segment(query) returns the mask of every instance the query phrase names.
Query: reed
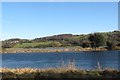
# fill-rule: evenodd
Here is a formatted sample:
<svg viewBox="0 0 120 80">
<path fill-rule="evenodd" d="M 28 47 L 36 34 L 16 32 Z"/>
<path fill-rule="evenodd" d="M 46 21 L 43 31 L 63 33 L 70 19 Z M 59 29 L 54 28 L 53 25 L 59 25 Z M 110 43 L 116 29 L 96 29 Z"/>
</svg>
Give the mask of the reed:
<svg viewBox="0 0 120 80">
<path fill-rule="evenodd" d="M 78 69 L 75 65 L 74 61 L 70 61 L 70 63 L 69 61 L 66 65 L 63 61 L 61 65 L 55 68 L 45 68 L 47 69 L 43 68 L 17 68 L 11 69 L 13 68 L 0 68 L 0 72 L 2 75 L 2 80 L 6 79 L 7 78 L 16 78 L 14 79 L 23 78 L 30 78 L 36 80 L 38 80 L 40 78 L 61 78 L 59 79 L 66 78 L 86 78 L 84 79 L 91 78 L 120 78 L 120 71 L 118 70 L 108 68 L 104 68 L 104 69 L 101 67 L 99 61 L 97 64 L 97 68 L 92 70 L 86 70 Z"/>
</svg>

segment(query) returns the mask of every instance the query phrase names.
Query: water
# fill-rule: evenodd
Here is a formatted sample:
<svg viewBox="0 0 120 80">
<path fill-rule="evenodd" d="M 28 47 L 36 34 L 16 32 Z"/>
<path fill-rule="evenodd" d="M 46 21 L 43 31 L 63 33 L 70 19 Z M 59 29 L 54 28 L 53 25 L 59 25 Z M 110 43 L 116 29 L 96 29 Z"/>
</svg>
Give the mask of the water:
<svg viewBox="0 0 120 80">
<path fill-rule="evenodd" d="M 120 51 L 103 51 L 99 52 L 62 52 L 56 53 L 58 52 L 44 53 L 10 53 L 2 54 L 2 67 L 7 68 L 23 68 L 27 67 L 32 68 L 46 68 L 57 67 L 62 64 L 60 63 L 63 62 L 66 64 L 71 60 L 73 60 L 74 61 L 77 68 L 86 69 L 91 69 L 95 68 L 95 67 L 97 64 L 98 61 L 104 68 L 107 67 L 117 69 L 119 68 L 119 59 L 118 61 L 119 53 Z"/>
</svg>

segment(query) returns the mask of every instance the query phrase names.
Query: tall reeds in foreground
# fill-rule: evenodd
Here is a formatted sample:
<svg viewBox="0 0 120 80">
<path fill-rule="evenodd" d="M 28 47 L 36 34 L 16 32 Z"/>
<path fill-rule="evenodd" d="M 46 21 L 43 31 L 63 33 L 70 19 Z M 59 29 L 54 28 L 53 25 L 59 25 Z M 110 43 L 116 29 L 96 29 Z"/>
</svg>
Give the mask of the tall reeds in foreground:
<svg viewBox="0 0 120 80">
<path fill-rule="evenodd" d="M 18 68 L 14 69 L 6 68 L 0 68 L 0 73 L 2 74 L 3 80 L 6 78 L 17 78 L 15 79 L 24 78 L 31 78 L 35 80 L 39 80 L 41 78 L 47 78 L 45 79 L 53 78 L 57 78 L 61 79 L 66 78 L 85 78 L 85 79 L 86 80 L 86 78 L 118 78 L 119 77 L 120 79 L 120 71 L 111 69 L 109 68 L 103 69 L 99 62 L 97 64 L 96 69 L 90 70 L 84 70 L 78 69 L 75 65 L 75 64 L 74 60 L 70 60 L 68 63 L 64 63 L 64 61 L 62 61 L 61 65 L 55 68 L 49 68 L 45 69 L 33 68 L 35 69 L 31 68 Z"/>
<path fill-rule="evenodd" d="M 75 64 L 75 60 L 73 59 L 69 59 L 67 63 L 66 63 L 62 60 L 60 64 L 61 65 L 57 67 L 59 68 L 63 68 L 72 69 L 74 70 L 77 69 L 76 65 Z"/>
</svg>

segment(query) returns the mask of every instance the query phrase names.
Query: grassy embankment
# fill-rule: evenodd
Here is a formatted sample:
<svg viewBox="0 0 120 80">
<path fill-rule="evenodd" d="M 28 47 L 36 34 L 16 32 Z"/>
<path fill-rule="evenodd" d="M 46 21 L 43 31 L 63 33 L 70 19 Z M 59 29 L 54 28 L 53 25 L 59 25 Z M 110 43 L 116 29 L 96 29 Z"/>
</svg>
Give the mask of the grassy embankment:
<svg viewBox="0 0 120 80">
<path fill-rule="evenodd" d="M 0 53 L 20 53 L 18 52 L 23 53 L 36 52 L 74 52 L 87 51 L 107 51 L 108 49 L 102 47 L 96 48 L 84 48 L 77 46 L 73 47 L 54 47 L 40 48 L 8 48 L 2 49 L 1 48 Z M 117 47 L 112 50 L 120 50 L 120 47 Z"/>
<path fill-rule="evenodd" d="M 20 53 L 18 52 L 24 53 L 29 52 L 27 53 L 32 52 L 74 52 L 87 51 L 105 51 L 108 49 L 102 48 L 95 48 L 97 49 L 92 48 L 88 48 L 74 47 L 56 47 L 51 49 L 49 48 L 28 48 L 30 49 L 26 48 L 7 48 L 2 50 L 1 53 Z M 61 48 L 62 48 L 62 49 L 61 50 Z"/>
<path fill-rule="evenodd" d="M 97 68 L 93 70 L 82 70 L 75 67 L 74 64 L 68 63 L 70 64 L 68 64 L 65 66 L 63 66 L 55 68 L 40 69 L 24 68 L 19 69 L 19 68 L 14 69 L 6 68 L 2 68 L 0 69 L 0 73 L 2 73 L 2 80 L 10 79 L 11 77 L 14 80 L 14 79 L 18 80 L 16 79 L 21 79 L 26 78 L 28 80 L 38 80 L 42 78 L 43 79 L 49 80 L 47 79 L 51 78 L 55 79 L 64 80 L 66 78 L 80 78 L 86 80 L 103 80 L 104 77 L 105 80 L 108 79 L 106 80 L 110 79 L 114 80 L 118 79 L 119 80 L 120 76 L 120 71 L 112 69 L 107 69 L 109 68 L 103 69 L 99 66 L 97 66 Z"/>
</svg>

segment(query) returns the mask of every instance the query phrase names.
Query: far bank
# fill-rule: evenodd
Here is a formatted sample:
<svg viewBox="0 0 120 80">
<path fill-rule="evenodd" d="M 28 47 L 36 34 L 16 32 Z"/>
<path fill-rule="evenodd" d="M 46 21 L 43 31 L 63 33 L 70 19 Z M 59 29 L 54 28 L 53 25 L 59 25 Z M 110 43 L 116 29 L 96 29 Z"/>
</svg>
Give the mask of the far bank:
<svg viewBox="0 0 120 80">
<path fill-rule="evenodd" d="M 74 52 L 87 51 L 106 51 L 110 49 L 108 49 L 103 47 L 95 48 L 84 48 L 77 46 L 75 47 L 54 47 L 40 48 L 8 48 L 2 49 L 1 48 L 0 53 L 24 53 L 37 52 Z M 120 50 L 120 47 L 117 47 L 112 50 Z"/>
</svg>

